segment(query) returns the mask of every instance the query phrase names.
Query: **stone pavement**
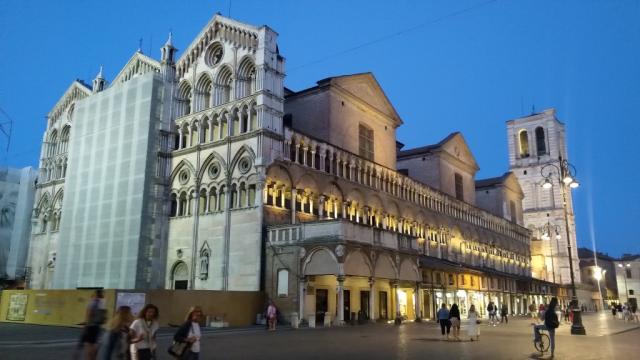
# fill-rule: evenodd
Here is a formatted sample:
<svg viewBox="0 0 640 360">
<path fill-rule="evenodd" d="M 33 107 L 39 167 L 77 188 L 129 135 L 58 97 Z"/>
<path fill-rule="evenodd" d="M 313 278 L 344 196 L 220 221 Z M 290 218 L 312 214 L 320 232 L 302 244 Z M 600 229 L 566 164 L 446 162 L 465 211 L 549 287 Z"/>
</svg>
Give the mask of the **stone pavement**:
<svg viewBox="0 0 640 360">
<path fill-rule="evenodd" d="M 266 332 L 263 328 L 239 329 L 209 332 L 203 336 L 201 359 L 362 359 L 529 359 L 548 358 L 548 354 L 542 357 L 533 349 L 531 319 L 518 318 L 510 320 L 509 324 L 490 327 L 485 320 L 481 326 L 480 342 L 463 341 L 459 342 L 442 340 L 437 324 L 432 322 L 420 323 L 409 323 L 398 326 L 382 324 L 322 329 L 304 329 L 294 330 L 286 328 L 273 332 Z M 562 324 L 557 335 L 556 359 L 606 359 L 620 357 L 634 357 L 640 349 L 640 344 L 637 340 L 640 335 L 639 324 L 615 320 L 605 314 L 588 314 L 583 317 L 588 336 L 570 336 L 568 325 Z M 52 343 L 8 344 L 4 338 L 0 338 L 0 360 L 21 359 L 68 359 L 73 352 L 73 343 L 64 342 Z M 170 343 L 172 329 L 165 329 L 159 337 L 158 360 L 171 359 L 165 352 Z M 57 328 L 50 328 L 50 337 L 63 339 L 70 334 L 64 329 L 58 334 Z M 46 328 L 28 330 L 34 335 L 26 338 L 46 340 L 44 336 L 35 336 L 39 332 L 45 332 Z M 0 336 L 7 333 L 0 330 Z M 1 329 L 7 324 L 0 324 Z"/>
</svg>

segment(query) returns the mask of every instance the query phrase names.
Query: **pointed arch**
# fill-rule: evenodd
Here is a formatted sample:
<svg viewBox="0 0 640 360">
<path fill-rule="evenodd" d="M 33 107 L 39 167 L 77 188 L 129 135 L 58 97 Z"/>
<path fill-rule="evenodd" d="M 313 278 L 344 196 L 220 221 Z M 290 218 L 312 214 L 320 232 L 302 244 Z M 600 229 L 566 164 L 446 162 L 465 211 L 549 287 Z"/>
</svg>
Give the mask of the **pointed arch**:
<svg viewBox="0 0 640 360">
<path fill-rule="evenodd" d="M 54 209 L 59 209 L 62 207 L 62 203 L 64 194 L 64 189 L 62 188 L 58 190 L 53 200 L 52 205 Z"/>
<path fill-rule="evenodd" d="M 178 85 L 177 99 L 176 99 L 178 103 L 177 112 L 178 117 L 186 115 L 192 113 L 191 105 L 192 93 L 192 86 L 188 80 L 184 80 Z"/>
<path fill-rule="evenodd" d="M 303 263 L 302 272 L 305 275 L 340 275 L 340 270 L 337 258 L 331 250 L 324 246 L 313 248 L 306 257 Z"/>
<path fill-rule="evenodd" d="M 346 257 L 344 263 L 344 274 L 347 275 L 369 277 L 373 277 L 373 267 L 369 259 L 363 251 L 359 249 L 354 250 L 349 252 Z"/>
<path fill-rule="evenodd" d="M 170 184 L 173 184 L 174 181 L 177 176 L 181 170 L 185 167 L 190 170 L 191 176 L 195 176 L 196 174 L 195 168 L 188 160 L 184 159 L 182 159 L 178 164 L 171 174 L 170 180 Z"/>
<path fill-rule="evenodd" d="M 400 266 L 400 270 L 398 275 L 398 279 L 401 280 L 416 282 L 420 280 L 419 271 L 415 262 L 409 261 L 411 260 L 407 258 L 402 261 Z"/>
<path fill-rule="evenodd" d="M 223 172 L 226 177 L 228 173 L 228 168 L 226 163 L 222 156 L 214 151 L 209 154 L 202 164 L 198 174 L 197 175 L 197 179 L 202 182 L 205 173 L 208 169 L 210 164 L 215 160 L 219 162 Z"/>
<path fill-rule="evenodd" d="M 51 196 L 49 192 L 44 192 L 41 196 L 39 201 L 37 207 L 36 207 L 41 214 L 43 210 L 48 210 L 50 206 L 51 202 Z"/>
<path fill-rule="evenodd" d="M 388 254 L 382 253 L 378 258 L 375 264 L 374 271 L 374 276 L 377 278 L 383 278 L 390 279 L 394 280 L 398 278 L 398 272 L 395 264 Z"/>
<path fill-rule="evenodd" d="M 239 150 L 235 154 L 229 167 L 230 171 L 230 174 L 234 172 L 237 165 L 238 161 L 242 158 L 244 154 L 248 154 L 250 157 L 252 161 L 252 163 L 255 163 L 256 155 L 254 151 L 249 145 L 245 144 L 243 144 Z"/>
</svg>

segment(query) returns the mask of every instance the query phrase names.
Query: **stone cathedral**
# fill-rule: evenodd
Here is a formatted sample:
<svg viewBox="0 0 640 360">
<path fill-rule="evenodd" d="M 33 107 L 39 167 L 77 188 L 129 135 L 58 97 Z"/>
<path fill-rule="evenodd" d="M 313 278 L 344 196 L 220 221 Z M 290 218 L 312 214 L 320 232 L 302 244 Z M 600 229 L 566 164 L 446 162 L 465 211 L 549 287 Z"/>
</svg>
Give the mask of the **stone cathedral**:
<svg viewBox="0 0 640 360">
<path fill-rule="evenodd" d="M 547 194 L 532 196 L 522 180 L 538 156 L 516 151 L 517 142 L 510 143 L 511 171 L 490 179 L 475 179 L 479 166 L 461 133 L 454 132 L 437 143 L 407 150 L 396 138 L 396 130 L 404 123 L 371 72 L 325 78 L 309 88 L 296 91 L 284 87 L 285 61 L 278 48 L 278 34 L 268 27 L 245 24 L 217 14 L 181 52 L 169 37 L 158 60 L 137 51 L 112 81 L 106 81 L 101 70 L 91 85 L 75 80 L 48 114 L 40 162 L 41 171 L 33 214 L 34 228 L 29 256 L 31 288 L 198 289 L 265 292 L 285 314 L 295 313 L 310 324 L 344 323 L 355 318 L 373 320 L 432 318 L 440 304 L 459 304 L 464 315 L 471 305 L 484 310 L 488 301 L 507 305 L 512 314 L 526 313 L 527 305 L 565 294 L 550 277 L 532 277 L 531 230 L 527 228 L 533 209 L 548 211 L 557 220 L 557 202 Z M 559 123 L 546 115 L 536 121 L 546 128 L 544 155 L 564 151 Z M 535 125 L 516 120 L 508 129 L 515 139 L 525 124 L 534 145 Z M 561 270 L 555 275 L 565 282 L 567 271 Z M 561 248 L 554 259 L 562 259 Z"/>
</svg>

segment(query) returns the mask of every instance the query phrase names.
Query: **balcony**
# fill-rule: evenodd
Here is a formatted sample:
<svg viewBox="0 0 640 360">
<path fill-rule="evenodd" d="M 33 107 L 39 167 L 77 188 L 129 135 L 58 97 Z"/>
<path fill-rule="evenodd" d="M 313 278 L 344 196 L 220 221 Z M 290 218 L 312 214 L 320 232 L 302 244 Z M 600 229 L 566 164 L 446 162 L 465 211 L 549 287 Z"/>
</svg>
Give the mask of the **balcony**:
<svg viewBox="0 0 640 360">
<path fill-rule="evenodd" d="M 301 223 L 297 224 L 277 225 L 269 226 L 267 229 L 269 241 L 274 245 L 300 245 L 313 243 L 343 241 L 352 242 L 390 249 L 408 252 L 418 252 L 418 246 L 417 239 L 413 237 L 364 225 L 358 224 L 345 220 L 330 220 Z"/>
</svg>

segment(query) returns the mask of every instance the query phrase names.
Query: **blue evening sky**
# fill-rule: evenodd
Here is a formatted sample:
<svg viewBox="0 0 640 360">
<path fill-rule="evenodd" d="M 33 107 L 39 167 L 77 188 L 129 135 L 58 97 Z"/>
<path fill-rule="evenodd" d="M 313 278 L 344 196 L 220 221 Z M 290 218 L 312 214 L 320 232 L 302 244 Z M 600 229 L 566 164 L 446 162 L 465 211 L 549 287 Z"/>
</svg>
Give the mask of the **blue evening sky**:
<svg viewBox="0 0 640 360">
<path fill-rule="evenodd" d="M 398 132 L 398 139 L 410 148 L 438 141 L 453 131 L 462 131 L 481 167 L 478 178 L 498 176 L 508 169 L 505 121 L 553 106 L 567 127 L 570 160 L 575 164 L 582 186 L 574 192 L 579 245 L 590 247 L 594 235 L 599 250 L 618 256 L 624 252 L 640 252 L 640 239 L 635 228 L 640 218 L 640 195 L 634 185 L 640 177 L 638 145 L 632 136 L 640 133 L 640 0 L 505 0 L 353 1 L 335 0 L 313 1 L 234 1 L 231 5 L 231 17 L 255 25 L 267 24 L 280 34 L 279 48 L 287 63 L 286 86 L 296 91 L 314 85 L 315 81 L 329 76 L 372 71 L 405 122 Z M 91 81 L 102 63 L 108 80 L 113 78 L 138 47 L 139 38 L 143 38 L 143 51 L 156 58 L 169 30 L 173 30 L 175 46 L 184 50 L 217 10 L 228 16 L 229 1 L 79 0 L 50 1 L 5 0 L 0 3 L 0 106 L 14 121 L 12 144 L 7 152 L 5 138 L 0 134 L 0 164 L 16 167 L 37 166 L 46 115 L 75 77 Z M 8 119 L 0 110 L 0 123 Z"/>
</svg>

